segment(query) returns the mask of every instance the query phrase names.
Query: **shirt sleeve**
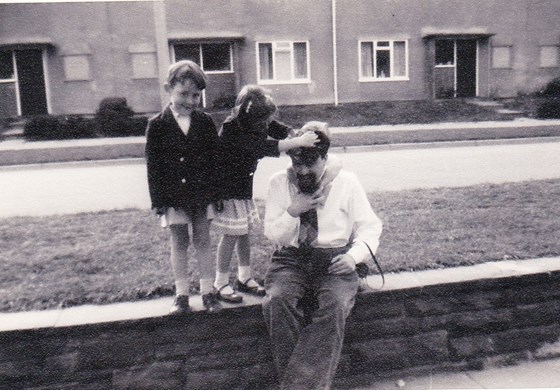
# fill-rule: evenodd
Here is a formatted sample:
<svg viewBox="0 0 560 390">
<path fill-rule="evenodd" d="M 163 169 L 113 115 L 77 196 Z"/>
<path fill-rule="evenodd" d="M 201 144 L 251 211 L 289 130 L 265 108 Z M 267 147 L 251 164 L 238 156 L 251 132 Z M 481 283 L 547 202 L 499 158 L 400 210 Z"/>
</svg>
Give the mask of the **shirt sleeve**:
<svg viewBox="0 0 560 390">
<path fill-rule="evenodd" d="M 353 179 L 351 183 L 351 189 L 349 203 L 350 220 L 354 221 L 352 246 L 347 253 L 351 255 L 357 263 L 363 262 L 371 255 L 366 243 L 374 254 L 375 254 L 379 245 L 379 241 L 382 230 L 382 222 L 372 209 L 365 191 L 355 175 L 352 175 Z"/>
<path fill-rule="evenodd" d="M 299 233 L 300 221 L 300 217 L 292 217 L 287 211 L 291 201 L 288 182 L 285 173 L 281 173 L 273 176 L 269 181 L 268 192 L 266 199 L 266 208 L 264 226 L 264 233 L 266 237 L 276 245 L 280 247 L 289 246 L 297 246 L 297 241 Z"/>
</svg>

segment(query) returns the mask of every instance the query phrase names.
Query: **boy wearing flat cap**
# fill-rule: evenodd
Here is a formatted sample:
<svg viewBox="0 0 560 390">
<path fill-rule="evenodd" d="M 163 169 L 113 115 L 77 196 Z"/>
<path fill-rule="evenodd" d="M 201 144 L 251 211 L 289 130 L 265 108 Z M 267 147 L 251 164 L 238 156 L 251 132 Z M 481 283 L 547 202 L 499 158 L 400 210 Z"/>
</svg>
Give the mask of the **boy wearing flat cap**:
<svg viewBox="0 0 560 390">
<path fill-rule="evenodd" d="M 312 147 L 298 148 L 288 151 L 293 166 L 271 177 L 266 202 L 264 234 L 277 246 L 265 278 L 266 295 L 263 301 L 263 312 L 272 342 L 272 351 L 281 389 L 329 389 L 335 374 L 342 349 L 346 319 L 353 307 L 359 284 L 356 265 L 371 256 L 369 250 L 377 251 L 383 223 L 372 210 L 364 190 L 354 173 L 341 169 L 330 170 L 328 151 L 330 144 L 330 133 L 326 123 L 309 122 L 299 132 L 299 136 L 311 131 L 318 135 L 319 141 Z"/>
</svg>

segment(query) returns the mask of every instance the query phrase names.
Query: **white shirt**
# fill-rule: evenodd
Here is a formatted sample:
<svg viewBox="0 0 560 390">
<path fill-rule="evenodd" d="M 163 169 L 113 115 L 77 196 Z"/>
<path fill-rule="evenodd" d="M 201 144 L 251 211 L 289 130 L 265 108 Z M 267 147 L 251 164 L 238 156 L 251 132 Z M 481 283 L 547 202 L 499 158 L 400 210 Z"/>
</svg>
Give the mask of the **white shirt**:
<svg viewBox="0 0 560 390">
<path fill-rule="evenodd" d="M 184 134 L 187 135 L 190 127 L 191 121 L 191 116 L 178 113 L 171 105 L 171 110 L 176 121 Z"/>
<path fill-rule="evenodd" d="M 351 242 L 351 248 L 347 253 L 351 255 L 358 264 L 371 256 L 365 243 L 366 241 L 374 254 L 377 250 L 382 229 L 382 222 L 373 211 L 362 186 L 355 174 L 342 169 L 332 182 L 324 206 L 317 208 L 318 222 L 318 235 L 316 247 L 325 248 L 333 248 L 342 247 Z M 288 180 L 287 170 L 274 174 L 270 179 L 265 211 L 264 235 L 279 247 L 298 246 L 300 218 L 291 216 L 287 211 L 291 203 L 291 199 L 297 192 L 296 186 Z"/>
</svg>

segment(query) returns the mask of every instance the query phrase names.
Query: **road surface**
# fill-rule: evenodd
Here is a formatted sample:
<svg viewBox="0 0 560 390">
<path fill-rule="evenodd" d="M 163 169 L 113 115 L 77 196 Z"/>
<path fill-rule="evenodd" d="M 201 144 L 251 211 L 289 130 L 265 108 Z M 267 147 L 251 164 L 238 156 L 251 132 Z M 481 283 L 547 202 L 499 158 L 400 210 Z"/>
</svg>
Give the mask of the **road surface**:
<svg viewBox="0 0 560 390">
<path fill-rule="evenodd" d="M 335 152 L 347 169 L 356 172 L 367 191 L 396 191 L 405 189 L 467 186 L 483 183 L 499 183 L 554 178 L 560 178 L 560 142 L 543 143 L 412 149 L 406 150 L 354 152 Z M 144 161 L 139 159 L 123 161 L 51 164 L 0 168 L 0 217 L 23 216 L 36 216 L 128 208 L 149 208 L 149 201 Z M 289 157 L 265 158 L 260 164 L 255 177 L 255 198 L 263 198 L 266 193 L 266 182 L 272 173 L 289 165 Z"/>
</svg>

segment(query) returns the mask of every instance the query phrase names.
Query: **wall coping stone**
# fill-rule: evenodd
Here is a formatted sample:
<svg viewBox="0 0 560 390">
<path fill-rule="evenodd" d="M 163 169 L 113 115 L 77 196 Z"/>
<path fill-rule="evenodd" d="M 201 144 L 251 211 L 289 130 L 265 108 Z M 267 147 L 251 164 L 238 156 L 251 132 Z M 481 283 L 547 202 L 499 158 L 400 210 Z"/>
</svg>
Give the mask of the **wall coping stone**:
<svg viewBox="0 0 560 390">
<path fill-rule="evenodd" d="M 386 282 L 382 289 L 378 289 L 381 285 L 381 279 L 379 275 L 368 276 L 368 283 L 376 292 L 382 295 L 398 293 L 413 294 L 423 289 L 445 284 L 458 286 L 463 282 L 480 281 L 481 288 L 486 283 L 499 283 L 500 279 L 538 274 L 549 274 L 560 270 L 560 256 L 522 260 L 508 260 L 489 262 L 475 265 L 433 270 L 390 273 L 385 275 Z M 9 313 L 0 313 L 0 332 L 7 332 L 26 329 L 53 328 L 141 319 L 166 316 L 172 303 L 173 297 L 166 297 L 157 299 L 132 302 L 115 303 L 104 305 L 87 305 L 49 310 Z M 261 298 L 245 295 L 243 304 L 233 305 L 224 303 L 225 309 L 260 305 Z M 189 301 L 195 312 L 204 310 L 200 296 L 195 296 Z"/>
</svg>

